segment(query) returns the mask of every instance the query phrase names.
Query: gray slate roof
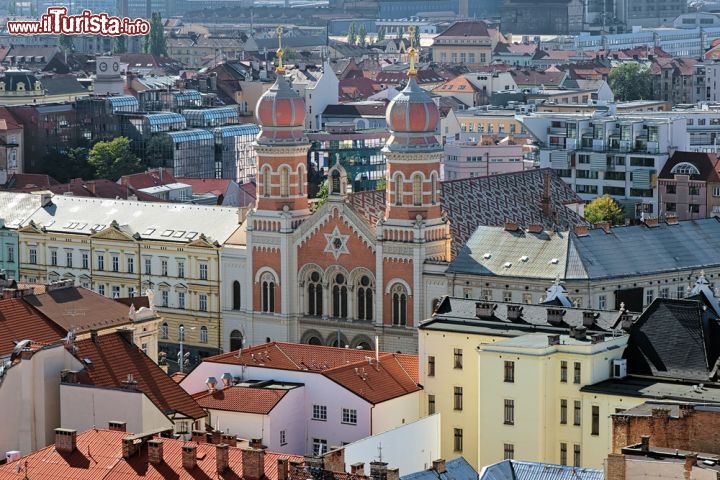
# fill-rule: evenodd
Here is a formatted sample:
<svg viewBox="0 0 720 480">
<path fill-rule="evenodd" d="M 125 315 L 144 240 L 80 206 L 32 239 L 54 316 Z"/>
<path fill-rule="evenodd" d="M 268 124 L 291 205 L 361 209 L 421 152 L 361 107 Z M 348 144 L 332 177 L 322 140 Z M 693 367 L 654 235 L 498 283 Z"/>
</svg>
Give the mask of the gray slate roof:
<svg viewBox="0 0 720 480">
<path fill-rule="evenodd" d="M 534 462 L 528 462 L 513 460 L 505 460 L 495 464 L 489 465 L 483 468 L 480 473 L 480 480 L 603 480 L 604 474 L 603 469 L 580 468 L 576 467 Z"/>
<path fill-rule="evenodd" d="M 23 193 L 0 192 L 0 223 L 4 224 L 6 227 L 14 229 L 34 212 L 39 209 L 41 204 L 39 195 Z"/>
<path fill-rule="evenodd" d="M 454 459 L 446 461 L 445 466 L 446 472 L 439 474 L 434 470 L 430 469 L 406 475 L 400 476 L 401 480 L 477 480 L 478 474 L 468 462 L 462 456 Z"/>
<path fill-rule="evenodd" d="M 470 238 L 466 246 L 449 267 L 448 272 L 459 273 L 552 279 L 558 275 L 563 279 L 584 279 L 597 280 L 703 268 L 720 265 L 720 220 L 715 218 L 682 221 L 675 225 L 660 223 L 657 227 L 637 226 L 612 228 L 609 234 L 600 229 L 591 229 L 586 236 L 579 237 L 574 233 L 553 233 L 545 232 L 534 234 L 523 231 L 510 232 L 498 227 L 479 226 Z M 528 256 L 527 261 L 520 261 L 520 256 Z M 551 261 L 557 257 L 557 264 Z"/>
</svg>

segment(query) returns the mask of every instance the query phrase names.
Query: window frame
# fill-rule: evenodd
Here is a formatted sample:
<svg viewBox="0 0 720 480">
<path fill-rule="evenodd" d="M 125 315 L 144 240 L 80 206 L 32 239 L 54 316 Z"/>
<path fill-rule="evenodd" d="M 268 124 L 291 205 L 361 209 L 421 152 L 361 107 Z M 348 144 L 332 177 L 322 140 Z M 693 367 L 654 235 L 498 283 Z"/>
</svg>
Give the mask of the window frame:
<svg viewBox="0 0 720 480">
<path fill-rule="evenodd" d="M 505 360 L 504 363 L 504 383 L 515 383 L 515 361 Z"/>
<path fill-rule="evenodd" d="M 312 407 L 312 420 L 321 421 L 327 421 L 327 406 L 325 405 L 314 404 Z"/>
<path fill-rule="evenodd" d="M 515 405 L 514 403 L 514 399 L 504 399 L 504 403 L 503 422 L 504 425 L 515 425 L 514 409 Z"/>
</svg>

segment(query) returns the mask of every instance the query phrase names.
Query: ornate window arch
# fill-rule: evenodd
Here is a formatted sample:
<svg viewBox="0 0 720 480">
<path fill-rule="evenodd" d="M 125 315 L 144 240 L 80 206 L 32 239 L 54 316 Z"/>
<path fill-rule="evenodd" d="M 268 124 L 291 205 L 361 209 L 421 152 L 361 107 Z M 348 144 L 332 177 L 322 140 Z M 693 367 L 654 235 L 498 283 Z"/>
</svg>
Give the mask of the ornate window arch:
<svg viewBox="0 0 720 480">
<path fill-rule="evenodd" d="M 262 178 L 262 187 L 263 185 L 262 193 L 264 197 L 269 197 L 271 192 L 271 169 L 267 165 L 263 167 L 261 176 Z"/>
<path fill-rule="evenodd" d="M 208 343 L 208 328 L 205 326 L 201 326 L 200 329 L 200 343 Z"/>
<path fill-rule="evenodd" d="M 392 305 L 392 321 L 393 325 L 403 326 L 407 326 L 407 304 L 409 292 L 403 283 L 396 283 L 390 289 Z"/>
<path fill-rule="evenodd" d="M 315 316 L 321 316 L 323 313 L 323 292 L 322 277 L 321 273 L 314 269 L 307 277 L 306 287 L 307 289 L 307 309 L 308 315 Z"/>
<path fill-rule="evenodd" d="M 348 318 L 348 294 L 347 275 L 343 272 L 337 272 L 332 275 L 331 279 L 332 285 L 331 289 L 332 297 L 332 316 L 336 318 Z"/>
<path fill-rule="evenodd" d="M 163 322 L 163 323 L 161 326 L 161 338 L 164 339 L 168 339 L 169 337 L 169 326 L 167 322 Z"/>
<path fill-rule="evenodd" d="M 266 271 L 262 274 L 260 279 L 261 289 L 261 311 L 267 313 L 271 313 L 275 312 L 275 297 L 276 281 L 275 276 L 271 273 Z"/>
<path fill-rule="evenodd" d="M 286 166 L 282 166 L 280 169 L 280 197 L 289 197 L 289 185 L 290 169 Z"/>
<path fill-rule="evenodd" d="M 232 297 L 233 301 L 232 310 L 241 310 L 241 289 L 239 281 L 235 280 L 232 285 Z"/>
<path fill-rule="evenodd" d="M 413 206 L 422 206 L 423 201 L 422 200 L 422 189 L 423 177 L 421 173 L 415 173 L 412 177 L 412 186 L 413 190 L 412 194 L 413 200 Z"/>
<path fill-rule="evenodd" d="M 397 206 L 402 206 L 403 202 L 403 187 L 404 179 L 402 173 L 396 173 L 393 177 L 394 186 L 395 204 Z"/>
<path fill-rule="evenodd" d="M 355 286 L 356 292 L 356 302 L 357 319 L 360 320 L 373 321 L 374 303 L 374 282 L 370 275 L 364 274 L 357 277 Z"/>
</svg>

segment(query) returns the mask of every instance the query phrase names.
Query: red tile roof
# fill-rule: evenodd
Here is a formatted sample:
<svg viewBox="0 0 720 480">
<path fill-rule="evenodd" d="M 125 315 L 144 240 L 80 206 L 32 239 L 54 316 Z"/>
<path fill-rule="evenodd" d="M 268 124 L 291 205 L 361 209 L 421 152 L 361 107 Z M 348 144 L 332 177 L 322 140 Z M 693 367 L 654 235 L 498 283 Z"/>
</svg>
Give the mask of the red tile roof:
<svg viewBox="0 0 720 480">
<path fill-rule="evenodd" d="M 458 93 L 472 93 L 480 90 L 472 84 L 465 76 L 459 76 L 455 78 L 435 87 L 432 91 L 435 92 L 445 93 L 449 92 Z"/>
<path fill-rule="evenodd" d="M 39 294 L 22 297 L 24 301 L 36 309 L 60 327 L 67 331 L 73 329 L 78 333 L 128 325 L 133 322 L 129 317 L 129 307 L 85 288 L 74 287 L 61 288 Z"/>
<path fill-rule="evenodd" d="M 417 355 L 385 353 L 380 354 L 381 365 L 380 369 L 375 369 L 375 356 L 373 351 L 292 343 L 273 342 L 244 349 L 240 352 L 230 352 L 205 359 L 209 362 L 236 364 L 284 370 L 305 371 L 322 374 L 361 397 L 372 403 L 379 403 L 417 390 L 418 374 Z M 354 371 L 357 367 L 358 371 L 365 370 L 365 378 Z M 372 360 L 372 365 L 368 362 L 368 358 Z"/>
<path fill-rule="evenodd" d="M 48 175 L 40 174 L 29 174 L 25 173 L 23 174 L 13 174 L 8 180 L 6 184 L 7 189 L 11 191 L 32 191 L 48 189 L 50 187 L 54 185 L 59 185 L 58 181 Z"/>
<path fill-rule="evenodd" d="M 229 468 L 219 475 L 217 471 L 216 446 L 208 443 L 189 443 L 182 440 L 162 438 L 163 462 L 156 465 L 148 462 L 148 446 L 144 443 L 139 445 L 139 452 L 125 460 L 122 455 L 122 439 L 131 433 L 99 429 L 90 429 L 77 435 L 77 448 L 71 453 L 63 453 L 56 451 L 55 446 L 51 445 L 13 462 L 0 466 L 0 480 L 21 480 L 25 478 L 63 480 L 89 480 L 176 479 L 180 480 L 221 478 L 227 480 L 243 478 L 242 448 L 228 447 L 229 461 Z M 264 479 L 277 480 L 278 476 L 277 465 L 278 459 L 284 458 L 292 462 L 301 462 L 305 459 L 301 456 L 275 453 L 264 451 Z M 197 466 L 189 470 L 184 468 L 182 462 L 182 446 L 189 445 L 196 445 L 196 456 Z"/>
<path fill-rule="evenodd" d="M 136 388 L 143 393 L 165 414 L 176 412 L 193 419 L 205 418 L 205 413 L 191 396 L 187 393 L 144 353 L 135 345 L 125 340 L 120 333 L 99 335 L 96 339 L 87 339 L 76 342 L 78 358 L 89 358 L 92 363 L 87 364 L 78 379 L 83 384 L 109 388 L 124 388 L 124 382 L 131 374 L 137 383 Z"/>
<path fill-rule="evenodd" d="M 212 193 L 216 195 L 224 194 L 225 195 L 229 188 L 233 180 L 227 179 L 185 178 L 177 178 L 178 182 L 187 184 L 192 186 L 192 190 L 194 194 Z"/>
<path fill-rule="evenodd" d="M 0 120 L 3 124 L 1 130 L 12 130 L 23 129 L 23 125 L 16 120 L 15 118 L 6 107 L 0 107 Z"/>
<path fill-rule="evenodd" d="M 168 184 L 177 183 L 177 181 L 173 175 L 171 170 L 166 168 L 160 168 L 156 169 L 152 169 L 145 172 L 123 176 L 117 181 L 122 185 L 128 185 L 133 187 L 136 189 L 141 189 Z"/>
<path fill-rule="evenodd" d="M 193 396 L 200 406 L 207 409 L 211 409 L 238 412 L 266 415 L 270 413 L 286 394 L 287 390 L 281 389 L 259 388 L 234 386 L 211 392 L 205 391 L 198 393 Z"/>
<path fill-rule="evenodd" d="M 15 347 L 15 342 L 28 339 L 38 343 L 45 344 L 55 343 L 64 338 L 67 332 L 47 319 L 41 314 L 21 299 L 6 299 L 0 301 L 0 357 L 10 355 Z"/>
<path fill-rule="evenodd" d="M 99 179 L 86 181 L 81 179 L 73 179 L 68 183 L 51 186 L 47 189 L 59 195 L 70 193 L 75 196 L 114 199 L 130 199 L 134 196 L 140 201 L 160 202 L 164 201 L 157 197 L 137 190 L 133 187 L 128 185 L 121 185 L 106 179 Z"/>
</svg>

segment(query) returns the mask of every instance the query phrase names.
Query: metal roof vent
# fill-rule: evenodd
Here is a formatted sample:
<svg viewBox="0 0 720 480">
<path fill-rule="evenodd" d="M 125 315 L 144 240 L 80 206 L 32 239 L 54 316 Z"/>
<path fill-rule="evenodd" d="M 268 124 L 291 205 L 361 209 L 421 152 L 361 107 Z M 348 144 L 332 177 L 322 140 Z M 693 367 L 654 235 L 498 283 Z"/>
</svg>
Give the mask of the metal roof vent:
<svg viewBox="0 0 720 480">
<path fill-rule="evenodd" d="M 505 269 L 506 268 L 510 268 L 512 267 L 512 263 L 511 262 L 507 262 L 503 265 Z"/>
<path fill-rule="evenodd" d="M 529 259 L 530 258 L 526 255 L 524 255 L 520 257 L 520 261 L 523 262 L 527 262 Z"/>
<path fill-rule="evenodd" d="M 491 258 L 493 256 L 489 253 L 485 253 L 483 256 L 484 259 L 487 260 Z"/>
<path fill-rule="evenodd" d="M 557 258 L 552 258 L 548 263 L 548 264 L 557 265 L 559 263 L 559 259 Z"/>
</svg>

